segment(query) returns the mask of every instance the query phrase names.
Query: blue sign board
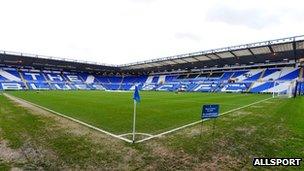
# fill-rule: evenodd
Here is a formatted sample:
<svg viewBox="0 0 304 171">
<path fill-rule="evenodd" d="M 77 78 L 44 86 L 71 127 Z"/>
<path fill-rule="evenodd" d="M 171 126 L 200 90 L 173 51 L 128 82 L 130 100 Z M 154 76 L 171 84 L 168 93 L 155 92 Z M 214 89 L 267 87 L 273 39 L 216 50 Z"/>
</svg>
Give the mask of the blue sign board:
<svg viewBox="0 0 304 171">
<path fill-rule="evenodd" d="M 201 117 L 202 119 L 211 118 L 217 118 L 219 115 L 219 105 L 217 104 L 209 104 L 207 105 L 203 105 L 202 109 L 202 113 Z"/>
</svg>

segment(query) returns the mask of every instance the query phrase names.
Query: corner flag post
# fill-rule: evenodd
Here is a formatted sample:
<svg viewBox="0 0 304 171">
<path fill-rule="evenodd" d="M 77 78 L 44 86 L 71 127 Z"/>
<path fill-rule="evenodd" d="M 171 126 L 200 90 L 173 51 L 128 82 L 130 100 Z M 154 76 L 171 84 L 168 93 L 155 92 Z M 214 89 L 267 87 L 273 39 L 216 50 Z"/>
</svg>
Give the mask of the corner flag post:
<svg viewBox="0 0 304 171">
<path fill-rule="evenodd" d="M 133 134 L 132 139 L 133 144 L 135 141 L 135 133 L 136 119 L 136 100 L 134 100 L 134 105 L 133 120 L 133 131 L 132 136 Z"/>
<path fill-rule="evenodd" d="M 139 91 L 137 86 L 135 86 L 135 89 L 133 97 L 134 101 L 134 106 L 133 121 L 133 131 L 132 136 L 133 134 L 132 138 L 132 142 L 135 143 L 135 135 L 136 129 L 135 131 L 136 125 L 136 105 L 139 101 L 140 103 L 140 98 Z"/>
</svg>

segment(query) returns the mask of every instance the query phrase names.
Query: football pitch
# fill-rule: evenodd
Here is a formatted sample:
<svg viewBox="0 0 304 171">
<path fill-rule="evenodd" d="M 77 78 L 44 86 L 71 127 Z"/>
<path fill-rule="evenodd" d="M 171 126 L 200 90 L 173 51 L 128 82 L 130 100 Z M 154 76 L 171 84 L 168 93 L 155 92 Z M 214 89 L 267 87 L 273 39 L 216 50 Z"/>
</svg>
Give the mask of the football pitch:
<svg viewBox="0 0 304 171">
<path fill-rule="evenodd" d="M 40 91 L 38 92 L 32 91 L 26 92 L 9 92 L 9 94 L 54 111 L 83 122 L 116 135 L 124 135 L 132 132 L 133 108 L 133 92 L 116 92 L 94 91 Z M 224 113 L 271 97 L 271 95 L 264 94 L 210 93 L 184 93 L 162 92 L 148 92 L 140 91 L 141 101 L 137 106 L 136 133 L 143 133 L 149 135 L 156 135 L 200 120 L 201 110 L 203 104 L 220 104 L 220 113 Z"/>
</svg>

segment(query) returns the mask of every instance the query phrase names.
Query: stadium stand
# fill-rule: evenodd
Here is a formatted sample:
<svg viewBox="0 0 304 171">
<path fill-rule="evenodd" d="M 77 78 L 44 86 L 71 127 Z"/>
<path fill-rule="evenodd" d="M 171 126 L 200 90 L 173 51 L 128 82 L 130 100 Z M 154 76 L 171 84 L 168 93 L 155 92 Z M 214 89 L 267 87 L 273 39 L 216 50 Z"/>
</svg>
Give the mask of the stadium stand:
<svg viewBox="0 0 304 171">
<path fill-rule="evenodd" d="M 135 76 L 130 75 L 124 76 L 100 76 L 87 73 L 76 73 L 55 71 L 19 69 L 10 67 L 11 68 L 0 68 L 0 74 L 1 90 L 23 90 L 27 89 L 32 90 L 86 90 L 124 90 L 126 91 L 133 90 L 135 85 L 139 86 L 143 90 L 168 91 L 177 91 L 181 89 L 184 91 L 209 92 L 243 92 L 262 93 L 281 92 L 286 90 L 293 81 L 300 79 L 300 72 L 301 68 L 296 67 L 268 68 L 261 69 L 241 70 L 213 73 L 212 72 L 200 74 L 177 75 Z"/>
<path fill-rule="evenodd" d="M 55 57 L 49 58 L 42 56 L 11 52 L 0 51 L 0 90 L 91 90 L 128 91 L 133 90 L 137 85 L 141 90 L 158 91 L 183 91 L 206 92 L 238 92 L 263 93 L 286 92 L 297 80 L 299 83 L 297 88 L 299 92 L 303 92 L 303 75 L 304 36 L 293 37 L 256 43 L 185 54 L 169 57 L 140 62 L 117 66 L 56 58 Z"/>
</svg>

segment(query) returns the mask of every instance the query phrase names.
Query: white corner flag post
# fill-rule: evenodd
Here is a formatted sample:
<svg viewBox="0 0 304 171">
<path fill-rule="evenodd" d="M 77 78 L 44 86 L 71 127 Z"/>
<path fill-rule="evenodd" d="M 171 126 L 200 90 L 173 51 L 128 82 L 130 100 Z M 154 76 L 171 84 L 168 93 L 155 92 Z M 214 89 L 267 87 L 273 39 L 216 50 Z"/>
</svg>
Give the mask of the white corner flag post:
<svg viewBox="0 0 304 171">
<path fill-rule="evenodd" d="M 136 123 L 136 105 L 139 101 L 140 103 L 140 98 L 139 91 L 137 86 L 135 86 L 135 89 L 133 97 L 134 102 L 134 106 L 133 121 L 133 131 L 132 136 L 133 134 L 132 141 L 134 144 L 135 142 L 135 135 L 136 129 L 135 131 Z"/>
<path fill-rule="evenodd" d="M 133 134 L 132 139 L 132 143 L 135 143 L 135 134 L 136 120 L 136 103 L 137 103 L 135 99 L 134 101 L 134 106 L 133 121 L 133 132 L 132 136 Z"/>
</svg>

